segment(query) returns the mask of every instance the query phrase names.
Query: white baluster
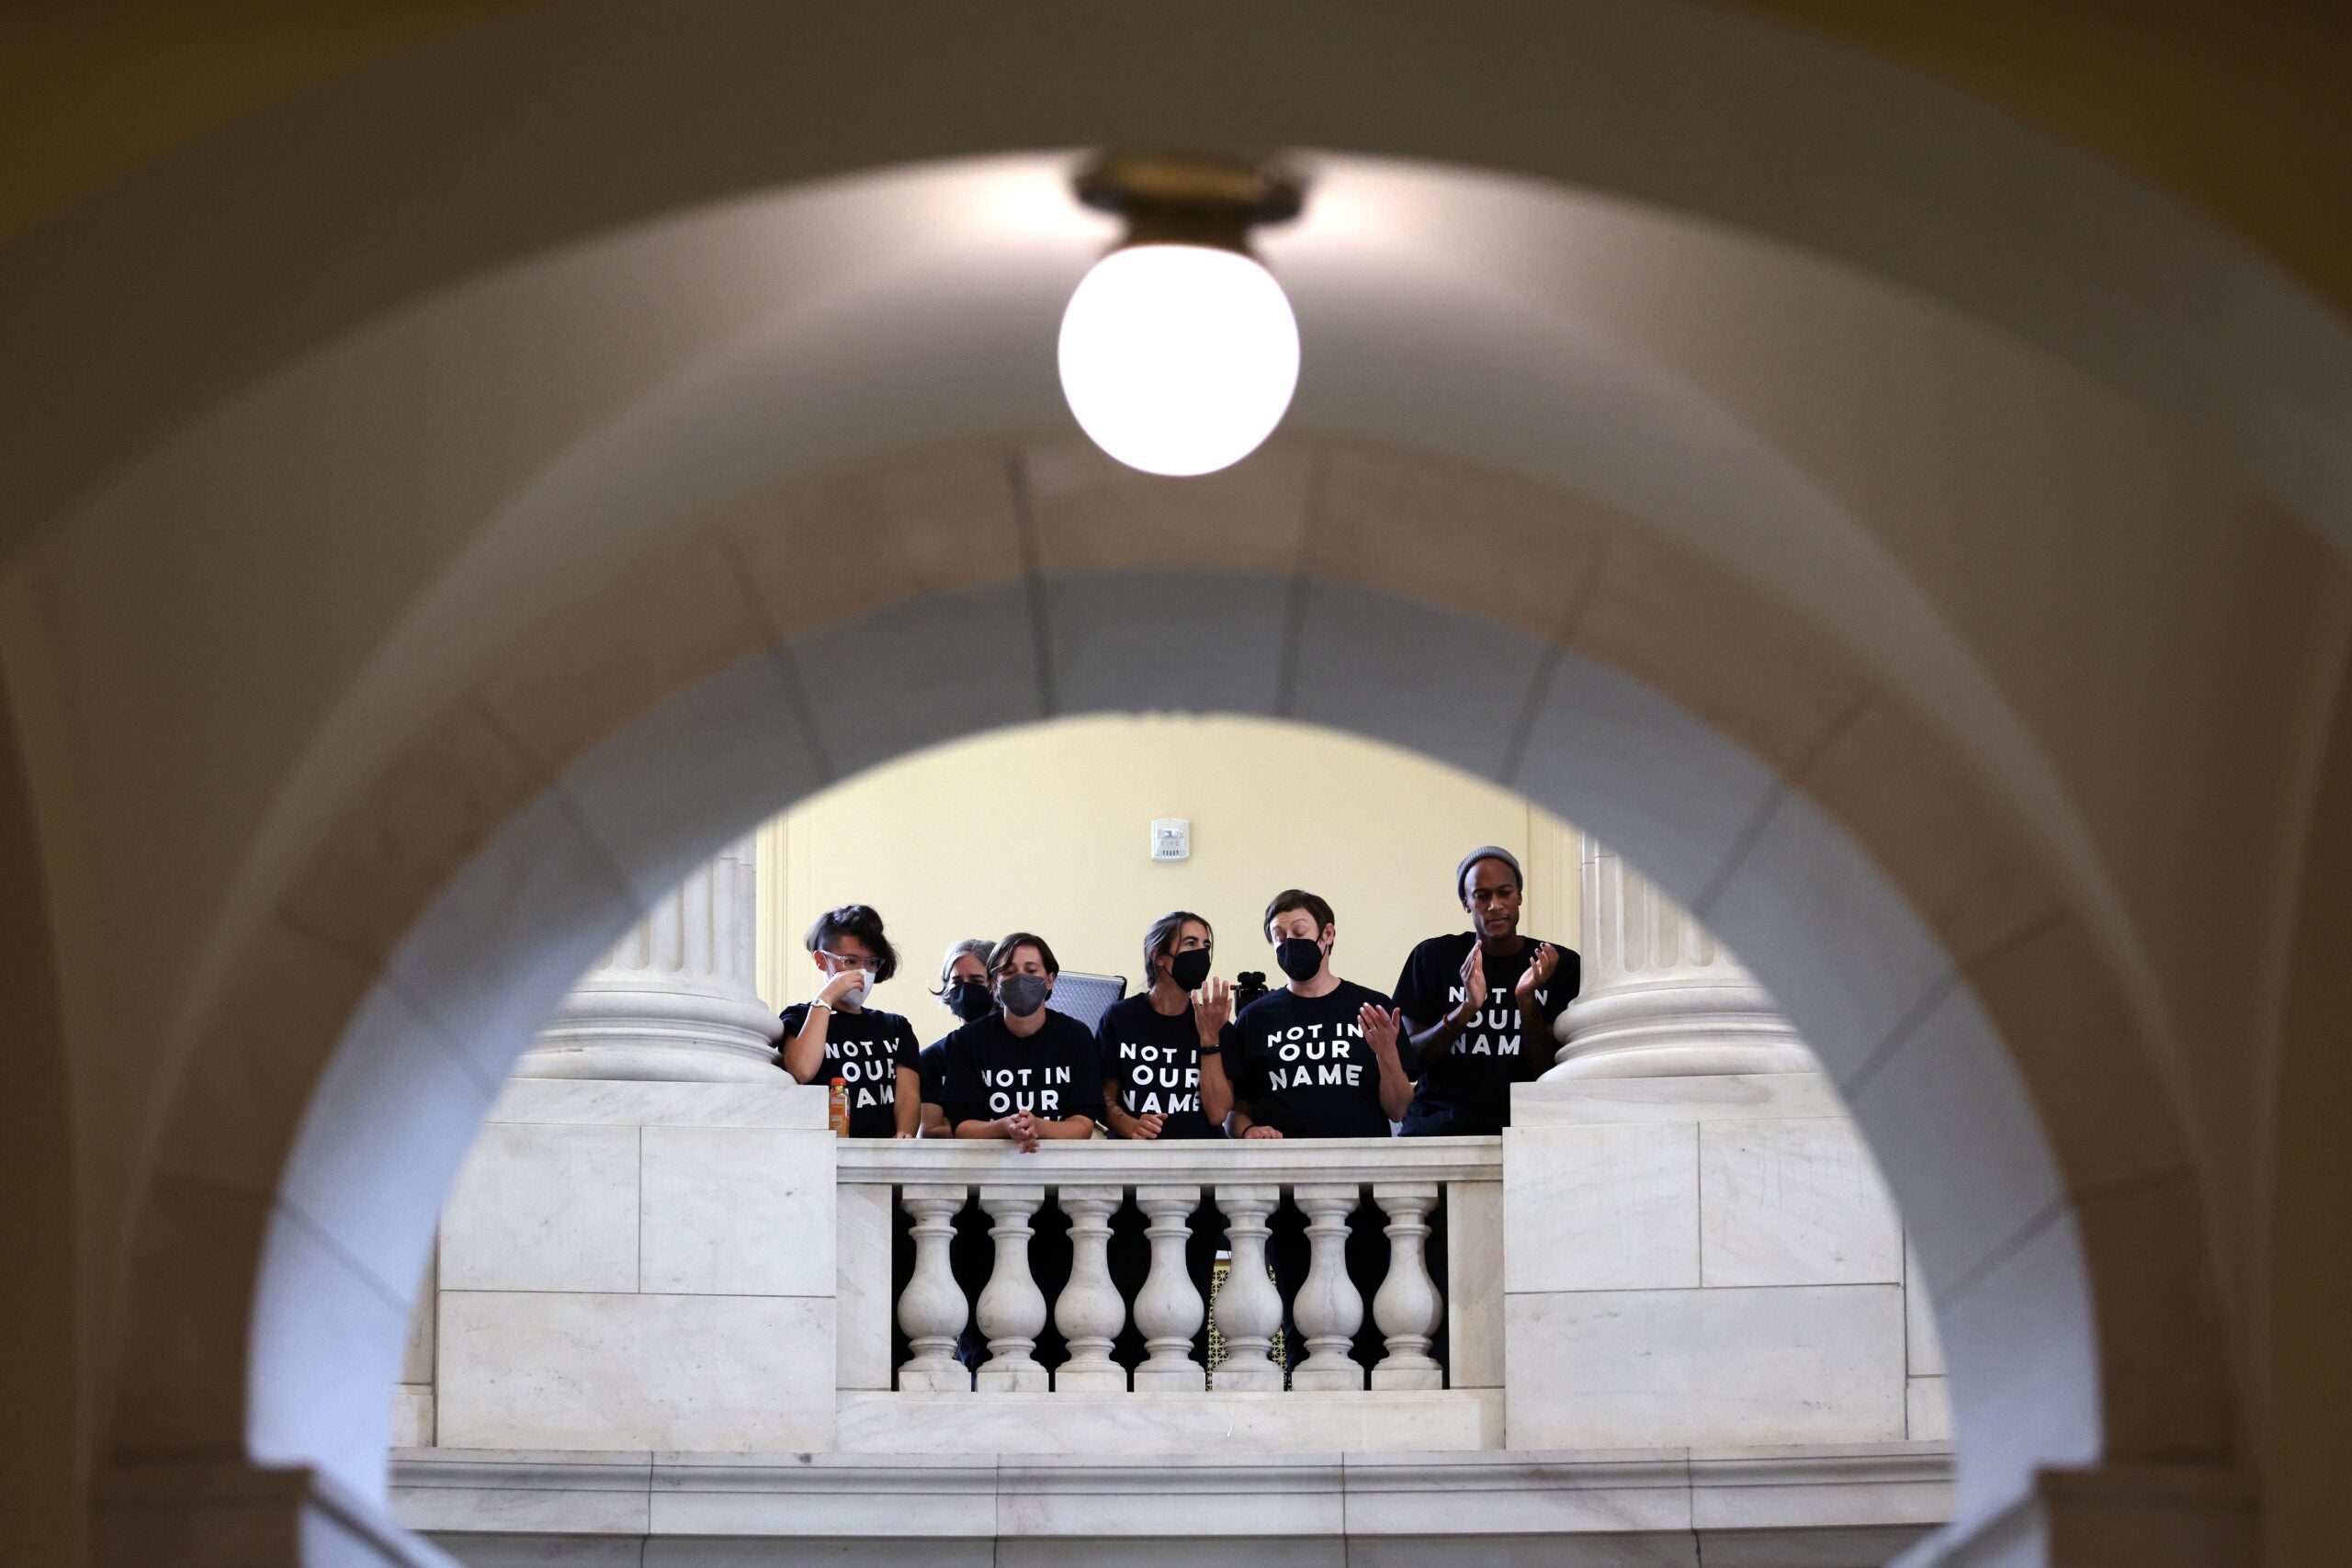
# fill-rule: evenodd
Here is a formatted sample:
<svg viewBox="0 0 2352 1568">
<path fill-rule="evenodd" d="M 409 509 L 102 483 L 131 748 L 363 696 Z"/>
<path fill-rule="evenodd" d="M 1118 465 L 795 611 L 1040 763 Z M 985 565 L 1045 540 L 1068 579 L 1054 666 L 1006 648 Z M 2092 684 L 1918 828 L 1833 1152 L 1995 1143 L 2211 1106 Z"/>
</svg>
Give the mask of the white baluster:
<svg viewBox="0 0 2352 1568">
<path fill-rule="evenodd" d="M 909 1337 L 913 1357 L 899 1370 L 898 1387 L 903 1392 L 971 1392 L 971 1372 L 953 1355 L 968 1314 L 966 1298 L 954 1278 L 949 1255 L 956 1214 L 963 1208 L 967 1190 L 960 1185 L 909 1185 L 902 1190 L 901 1201 L 912 1223 L 916 1258 L 911 1278 L 898 1304 L 898 1322 Z"/>
<path fill-rule="evenodd" d="M 1268 1273 L 1266 1253 L 1270 1215 L 1281 1201 L 1276 1186 L 1219 1185 L 1214 1190 L 1218 1208 L 1224 1213 L 1231 1264 L 1215 1303 L 1215 1318 L 1227 1358 L 1214 1373 L 1215 1386 L 1220 1392 L 1281 1392 L 1283 1386 L 1283 1368 L 1272 1359 L 1272 1340 L 1283 1323 L 1280 1294 Z"/>
<path fill-rule="evenodd" d="M 1125 1392 L 1127 1374 L 1109 1356 L 1114 1339 L 1125 1322 L 1125 1306 L 1111 1278 L 1107 1260 L 1110 1218 L 1124 1198 L 1122 1186 L 1103 1187 L 1060 1187 L 1057 1203 L 1068 1219 L 1073 1254 L 1070 1276 L 1055 1306 L 1054 1321 L 1069 1345 L 1069 1359 L 1052 1374 L 1056 1392 Z"/>
<path fill-rule="evenodd" d="M 1306 1341 L 1307 1357 L 1294 1367 L 1291 1384 L 1295 1391 L 1363 1390 L 1365 1371 L 1348 1353 L 1363 1319 L 1364 1304 L 1347 1270 L 1345 1252 L 1350 1216 L 1358 1202 L 1359 1190 L 1355 1183 L 1314 1183 L 1296 1186 L 1294 1198 L 1307 1216 L 1312 1265 L 1294 1301 L 1293 1314 Z"/>
<path fill-rule="evenodd" d="M 1426 1265 L 1425 1242 L 1430 1228 L 1426 1218 L 1437 1201 L 1436 1183 L 1374 1183 L 1372 1195 L 1386 1216 L 1385 1233 L 1390 1243 L 1388 1273 L 1374 1296 L 1374 1320 L 1385 1337 L 1386 1354 L 1370 1373 L 1373 1389 L 1432 1390 L 1443 1387 L 1442 1369 L 1428 1353 L 1441 1318 L 1442 1300 Z"/>
<path fill-rule="evenodd" d="M 1193 1340 L 1204 1319 L 1204 1303 L 1188 1270 L 1187 1255 L 1190 1216 L 1200 1203 L 1198 1186 L 1137 1186 L 1137 1203 L 1149 1221 L 1147 1230 L 1151 1254 L 1150 1269 L 1136 1303 L 1136 1322 L 1147 1337 L 1148 1359 L 1136 1370 L 1134 1385 L 1137 1392 L 1203 1392 L 1206 1387 L 1205 1368 L 1193 1358 Z"/>
<path fill-rule="evenodd" d="M 1046 1305 L 1030 1268 L 1029 1245 L 1033 1233 L 1031 1219 L 1044 1200 L 1043 1186 L 982 1186 L 979 1201 L 993 1222 L 989 1231 L 995 1248 L 991 1278 L 978 1300 L 978 1320 L 991 1354 L 977 1373 L 977 1386 L 980 1392 L 1046 1392 L 1049 1386 L 1049 1373 L 1033 1359 L 1035 1338 L 1046 1321 Z"/>
</svg>

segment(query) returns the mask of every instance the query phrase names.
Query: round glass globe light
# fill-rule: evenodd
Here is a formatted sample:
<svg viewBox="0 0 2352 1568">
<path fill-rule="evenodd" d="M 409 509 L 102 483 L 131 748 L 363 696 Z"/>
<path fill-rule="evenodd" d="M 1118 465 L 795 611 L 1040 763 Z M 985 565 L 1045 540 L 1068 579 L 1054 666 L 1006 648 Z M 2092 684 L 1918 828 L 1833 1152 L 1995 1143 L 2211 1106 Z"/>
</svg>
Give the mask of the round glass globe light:
<svg viewBox="0 0 2352 1568">
<path fill-rule="evenodd" d="M 1059 333 L 1059 370 L 1067 401 L 1081 427 L 1108 455 L 1138 470 L 1168 476 L 1200 475 L 1230 466 L 1253 451 L 1279 425 L 1296 387 L 1300 352 L 1296 321 L 1279 284 L 1261 264 L 1235 252 L 1194 245 L 1159 243 L 1125 247 L 1104 257 L 1088 273 L 1069 299 Z"/>
</svg>

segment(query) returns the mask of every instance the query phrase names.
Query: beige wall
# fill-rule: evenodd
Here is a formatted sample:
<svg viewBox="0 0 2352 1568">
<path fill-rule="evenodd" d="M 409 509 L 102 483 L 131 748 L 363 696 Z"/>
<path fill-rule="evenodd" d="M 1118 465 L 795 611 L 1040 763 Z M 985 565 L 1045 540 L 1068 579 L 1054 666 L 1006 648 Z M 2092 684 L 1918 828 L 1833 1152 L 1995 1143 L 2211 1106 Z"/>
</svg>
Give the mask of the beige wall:
<svg viewBox="0 0 2352 1568">
<path fill-rule="evenodd" d="M 1337 964 L 1343 975 L 1386 991 L 1416 941 L 1467 925 L 1447 886 L 1462 852 L 1492 842 L 1521 855 L 1529 881 L 1528 932 L 1574 945 L 1579 917 L 1575 829 L 1511 793 L 1410 753 L 1328 730 L 1256 719 L 1117 716 L 1020 727 L 930 750 L 857 776 L 777 818 L 761 831 L 760 990 L 777 1006 L 810 996 L 814 973 L 800 939 L 820 910 L 854 900 L 876 905 L 906 965 L 876 1004 L 910 1016 L 926 1043 L 953 1024 L 925 990 L 950 940 L 1028 928 L 1046 937 L 1066 969 L 1125 975 L 1138 989 L 1140 937 L 1152 918 L 1178 907 L 1204 914 L 1218 932 L 1217 974 L 1274 967 L 1255 921 L 1273 892 L 1301 885 L 1330 899 L 1338 917 Z M 1162 816 L 1192 821 L 1193 858 L 1179 864 L 1148 859 L 1148 822 Z"/>
</svg>

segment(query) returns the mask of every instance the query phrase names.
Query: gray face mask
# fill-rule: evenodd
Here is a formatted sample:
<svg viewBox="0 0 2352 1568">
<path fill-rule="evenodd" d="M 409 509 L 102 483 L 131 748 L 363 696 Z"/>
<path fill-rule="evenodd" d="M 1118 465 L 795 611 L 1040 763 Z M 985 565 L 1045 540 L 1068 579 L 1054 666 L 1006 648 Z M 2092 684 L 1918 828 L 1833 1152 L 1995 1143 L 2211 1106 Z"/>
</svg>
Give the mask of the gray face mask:
<svg viewBox="0 0 2352 1568">
<path fill-rule="evenodd" d="M 1012 973 L 1000 980 L 997 988 L 998 998 L 1005 1012 L 1011 1016 L 1025 1018 L 1034 1014 L 1046 1004 L 1048 987 L 1047 976 Z"/>
</svg>

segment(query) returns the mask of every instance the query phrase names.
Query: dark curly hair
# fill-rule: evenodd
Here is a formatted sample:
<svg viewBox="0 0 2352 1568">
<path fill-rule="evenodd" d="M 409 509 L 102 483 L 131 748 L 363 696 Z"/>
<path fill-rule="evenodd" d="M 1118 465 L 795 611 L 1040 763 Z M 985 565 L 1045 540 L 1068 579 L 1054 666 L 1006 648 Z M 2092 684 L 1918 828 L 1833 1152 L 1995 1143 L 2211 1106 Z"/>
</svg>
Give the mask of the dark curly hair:
<svg viewBox="0 0 2352 1568">
<path fill-rule="evenodd" d="M 855 937 L 879 960 L 875 981 L 877 985 L 893 977 L 898 968 L 898 955 L 885 933 L 881 916 L 871 906 L 854 904 L 829 909 L 818 917 L 806 934 L 805 946 L 812 953 L 821 950 L 831 939 L 844 935 Z"/>
</svg>

